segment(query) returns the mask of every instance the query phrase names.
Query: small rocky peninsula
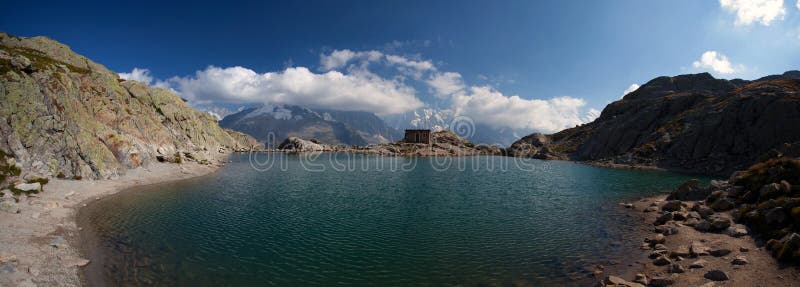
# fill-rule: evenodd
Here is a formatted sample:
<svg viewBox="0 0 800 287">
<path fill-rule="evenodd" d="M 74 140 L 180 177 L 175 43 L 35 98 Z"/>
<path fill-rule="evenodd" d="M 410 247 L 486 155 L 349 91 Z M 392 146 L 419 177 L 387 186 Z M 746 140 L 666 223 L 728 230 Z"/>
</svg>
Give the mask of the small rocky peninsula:
<svg viewBox="0 0 800 287">
<path fill-rule="evenodd" d="M 503 151 L 501 147 L 488 145 L 477 145 L 468 141 L 451 131 L 446 130 L 431 133 L 431 144 L 413 143 L 407 143 L 402 140 L 394 143 L 379 144 L 363 146 L 327 145 L 313 139 L 308 140 L 295 137 L 290 137 L 285 140 L 278 146 L 278 150 L 288 152 L 346 152 L 390 156 L 465 156 L 488 155 L 502 155 Z"/>
</svg>

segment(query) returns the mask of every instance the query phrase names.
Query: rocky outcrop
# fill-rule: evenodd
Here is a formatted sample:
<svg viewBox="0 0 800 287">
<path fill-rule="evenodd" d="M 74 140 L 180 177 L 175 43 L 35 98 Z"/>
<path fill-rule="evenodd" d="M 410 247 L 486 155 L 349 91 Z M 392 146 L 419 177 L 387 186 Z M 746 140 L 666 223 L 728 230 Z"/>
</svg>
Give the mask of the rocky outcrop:
<svg viewBox="0 0 800 287">
<path fill-rule="evenodd" d="M 750 228 L 755 234 L 767 242 L 766 246 L 777 259 L 800 263 L 800 199 L 800 159 L 790 158 L 779 158 L 756 164 L 745 171 L 734 173 L 728 181 L 712 181 L 711 186 L 699 187 L 696 180 L 689 181 L 670 193 L 668 199 L 676 199 L 667 202 L 661 206 L 663 211 L 673 216 L 668 220 L 676 219 L 676 213 L 686 213 L 682 216 L 683 224 L 704 232 L 712 232 L 725 233 L 733 237 L 738 237 L 750 234 L 742 224 Z M 711 255 L 722 256 L 729 254 L 730 249 L 709 250 Z M 737 224 L 733 224 L 729 218 L 721 213 L 727 211 Z M 747 264 L 747 260 L 735 260 L 735 264 L 742 265 Z M 701 194 L 707 194 L 706 198 L 698 198 Z M 690 200 L 688 204 L 680 200 Z M 656 224 L 666 224 L 657 220 Z"/>
<path fill-rule="evenodd" d="M 525 137 L 508 148 L 507 155 L 546 158 L 564 158 L 573 160 L 612 164 L 657 166 L 662 168 L 718 175 L 726 175 L 735 170 L 741 170 L 761 159 L 763 155 L 781 153 L 775 149 L 786 150 L 786 144 L 795 152 L 800 138 L 800 72 L 793 71 L 780 75 L 767 77 L 754 81 L 716 79 L 707 73 L 656 78 L 619 100 L 608 105 L 597 120 L 590 123 L 543 137 L 537 134 Z"/>
<path fill-rule="evenodd" d="M 21 178 L 51 177 L 70 178 L 109 178 L 157 160 L 178 161 L 183 159 L 206 158 L 211 154 L 226 150 L 242 150 L 251 148 L 255 142 L 240 134 L 233 135 L 219 127 L 214 119 L 204 113 L 192 109 L 179 97 L 168 90 L 151 87 L 143 83 L 123 80 L 115 73 L 70 50 L 67 46 L 44 37 L 22 38 L 0 32 L 0 151 L 15 160 L 15 165 L 22 170 Z"/>
<path fill-rule="evenodd" d="M 551 146 L 552 142 L 548 136 L 540 133 L 533 133 L 533 134 L 526 136 L 515 142 L 505 150 L 507 156 L 523 157 L 552 160 L 555 159 L 567 159 L 565 155 L 556 151 L 551 150 Z"/>
<path fill-rule="evenodd" d="M 392 156 L 441 156 L 445 157 L 460 156 L 493 155 L 501 155 L 502 151 L 500 147 L 494 146 L 476 145 L 460 137 L 451 131 L 446 130 L 432 133 L 430 144 L 407 143 L 400 141 L 394 143 L 362 146 L 325 145 L 315 140 L 306 140 L 295 137 L 290 137 L 285 140 L 279 145 L 278 149 L 285 151 L 323 151 L 346 152 Z"/>
<path fill-rule="evenodd" d="M 310 140 L 306 140 L 296 137 L 289 137 L 281 143 L 277 148 L 282 150 L 299 151 L 321 151 L 330 150 L 331 148 L 323 145 L 317 142 Z"/>
</svg>

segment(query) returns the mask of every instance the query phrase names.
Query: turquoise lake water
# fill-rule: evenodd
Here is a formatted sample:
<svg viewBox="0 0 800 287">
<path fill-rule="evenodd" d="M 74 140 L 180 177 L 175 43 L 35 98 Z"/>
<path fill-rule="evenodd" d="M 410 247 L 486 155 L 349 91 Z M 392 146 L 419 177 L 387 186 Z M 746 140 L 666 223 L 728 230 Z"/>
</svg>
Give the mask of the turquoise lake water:
<svg viewBox="0 0 800 287">
<path fill-rule="evenodd" d="M 87 223 L 96 230 L 104 261 L 92 263 L 102 265 L 102 276 L 112 285 L 215 286 L 378 286 L 581 285 L 590 277 L 589 266 L 623 260 L 642 240 L 628 235 L 642 226 L 638 218 L 617 204 L 675 187 L 691 177 L 672 173 L 609 169 L 564 162 L 499 157 L 435 158 L 400 158 L 324 153 L 315 158 L 282 154 L 258 154 L 257 159 L 272 163 L 271 167 L 252 165 L 248 153 L 231 156 L 232 163 L 208 176 L 171 183 L 142 187 L 99 201 L 88 208 Z"/>
</svg>

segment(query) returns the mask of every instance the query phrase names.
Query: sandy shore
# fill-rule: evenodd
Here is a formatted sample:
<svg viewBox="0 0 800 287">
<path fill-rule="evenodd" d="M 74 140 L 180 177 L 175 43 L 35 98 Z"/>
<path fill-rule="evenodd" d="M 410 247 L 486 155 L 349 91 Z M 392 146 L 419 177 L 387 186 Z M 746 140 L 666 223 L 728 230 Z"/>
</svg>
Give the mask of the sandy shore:
<svg viewBox="0 0 800 287">
<path fill-rule="evenodd" d="M 642 228 L 650 232 L 643 238 L 638 238 L 642 243 L 641 252 L 634 252 L 624 267 L 595 273 L 601 278 L 606 278 L 610 275 L 632 282 L 642 275 L 646 276 L 650 284 L 657 285 L 652 282 L 654 277 L 674 282 L 670 286 L 748 286 L 800 286 L 800 269 L 795 266 L 788 266 L 780 263 L 763 247 L 763 243 L 759 242 L 750 235 L 731 236 L 726 232 L 702 232 L 679 221 L 669 221 L 663 226 L 674 227 L 672 231 L 666 232 L 661 247 L 653 244 L 659 240 L 654 223 L 660 214 L 655 208 L 661 210 L 667 194 L 642 199 L 629 206 L 630 214 L 639 218 L 642 222 Z M 722 281 L 709 281 L 705 276 L 710 270 L 720 270 L 727 274 L 730 279 Z M 666 247 L 664 253 L 671 263 L 659 265 L 651 253 Z M 710 254 L 702 255 L 695 255 L 692 248 L 693 244 L 697 247 L 706 247 Z M 729 212 L 719 212 L 721 216 L 731 218 Z M 734 228 L 743 228 L 749 232 L 745 226 L 734 224 Z M 740 261 L 733 263 L 738 259 L 744 259 L 746 263 Z"/>
<path fill-rule="evenodd" d="M 92 264 L 81 251 L 82 241 L 81 233 L 76 222 L 78 210 L 93 201 L 129 188 L 142 185 L 178 180 L 205 175 L 217 170 L 221 164 L 203 165 L 193 163 L 176 164 L 154 163 L 147 167 L 128 171 L 125 175 L 115 179 L 94 181 L 88 180 L 79 181 L 52 179 L 40 193 L 19 201 L 20 212 L 15 214 L 0 211 L 0 286 L 83 286 L 80 268 L 86 268 Z M 218 161 L 224 159 L 228 155 L 220 155 Z"/>
</svg>

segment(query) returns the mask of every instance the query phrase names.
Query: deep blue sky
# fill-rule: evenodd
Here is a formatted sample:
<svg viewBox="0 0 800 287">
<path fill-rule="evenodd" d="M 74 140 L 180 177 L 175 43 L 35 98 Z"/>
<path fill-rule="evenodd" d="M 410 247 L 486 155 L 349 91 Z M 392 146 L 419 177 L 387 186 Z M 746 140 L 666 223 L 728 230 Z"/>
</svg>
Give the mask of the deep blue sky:
<svg viewBox="0 0 800 287">
<path fill-rule="evenodd" d="M 719 77 L 751 79 L 800 67 L 800 11 L 793 0 L 784 1 L 785 13 L 767 26 L 757 22 L 737 25 L 735 12 L 723 9 L 718 1 L 679 0 L 659 1 L 617 0 L 613 1 L 509 1 L 307 1 L 283 1 L 272 3 L 193 2 L 189 3 L 60 1 L 53 3 L 34 1 L 3 1 L 0 5 L 0 30 L 20 36 L 46 35 L 70 46 L 76 51 L 118 72 L 126 72 L 135 67 L 147 68 L 158 78 L 189 75 L 210 65 L 222 67 L 243 66 L 260 73 L 280 70 L 290 63 L 317 71 L 321 53 L 335 49 L 366 50 L 371 49 L 386 50 L 387 42 L 400 41 L 413 43 L 393 51 L 398 54 L 413 55 L 433 61 L 440 69 L 460 73 L 467 82 L 478 85 L 491 81 L 496 89 L 508 95 L 516 94 L 529 99 L 568 96 L 586 99 L 589 107 L 600 109 L 608 102 L 619 98 L 632 82 L 641 84 L 657 76 L 709 71 Z M 716 51 L 728 57 L 737 72 L 725 74 L 691 66 L 706 51 Z"/>
</svg>

